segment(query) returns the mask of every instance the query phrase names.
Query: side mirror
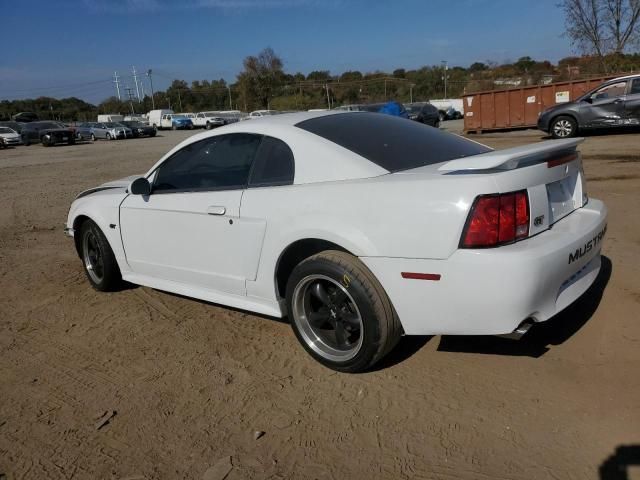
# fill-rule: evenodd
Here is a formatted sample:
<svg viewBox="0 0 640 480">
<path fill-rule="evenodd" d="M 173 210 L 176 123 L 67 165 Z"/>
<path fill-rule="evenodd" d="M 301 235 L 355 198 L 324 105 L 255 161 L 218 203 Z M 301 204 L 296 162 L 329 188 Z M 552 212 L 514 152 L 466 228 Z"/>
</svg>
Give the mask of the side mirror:
<svg viewBox="0 0 640 480">
<path fill-rule="evenodd" d="M 144 177 L 140 177 L 131 182 L 128 189 L 129 193 L 133 195 L 150 195 L 151 191 L 151 186 L 148 180 Z"/>
</svg>

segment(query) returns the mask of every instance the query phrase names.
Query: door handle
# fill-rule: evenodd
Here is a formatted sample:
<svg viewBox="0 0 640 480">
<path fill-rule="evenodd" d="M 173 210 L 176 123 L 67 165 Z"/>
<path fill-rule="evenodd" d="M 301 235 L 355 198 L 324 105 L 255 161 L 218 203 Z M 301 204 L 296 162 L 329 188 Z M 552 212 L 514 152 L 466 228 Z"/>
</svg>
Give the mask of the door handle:
<svg viewBox="0 0 640 480">
<path fill-rule="evenodd" d="M 223 206 L 209 206 L 207 209 L 207 214 L 210 215 L 224 215 L 226 212 L 226 208 Z"/>
</svg>

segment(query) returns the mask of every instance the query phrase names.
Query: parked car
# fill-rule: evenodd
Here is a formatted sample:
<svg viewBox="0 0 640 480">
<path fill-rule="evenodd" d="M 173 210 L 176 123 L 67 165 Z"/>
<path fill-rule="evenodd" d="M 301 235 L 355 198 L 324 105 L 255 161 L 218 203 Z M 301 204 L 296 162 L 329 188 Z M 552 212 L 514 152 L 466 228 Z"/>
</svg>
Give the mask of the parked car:
<svg viewBox="0 0 640 480">
<path fill-rule="evenodd" d="M 4 148 L 11 146 L 18 146 L 21 142 L 20 134 L 19 134 L 14 130 L 8 127 L 0 126 L 0 142 Z"/>
<path fill-rule="evenodd" d="M 216 112 L 198 112 L 192 120 L 194 127 L 199 128 L 204 128 L 208 130 L 217 127 L 225 125 L 225 120 L 217 115 Z"/>
<path fill-rule="evenodd" d="M 538 118 L 538 128 L 556 138 L 568 138 L 577 135 L 581 130 L 598 129 L 603 128 L 640 126 L 640 75 L 632 75 L 611 80 L 588 92 L 571 102 L 558 104 L 544 111 Z"/>
<path fill-rule="evenodd" d="M 282 113 L 276 110 L 258 110 L 250 112 L 247 118 L 251 119 L 256 118 L 260 118 L 266 116 L 278 115 L 278 114 Z"/>
<path fill-rule="evenodd" d="M 28 146 L 32 143 L 42 143 L 43 146 L 52 146 L 58 143 L 66 143 L 70 145 L 75 144 L 75 135 L 72 129 L 61 123 L 50 121 L 41 121 L 35 122 L 25 123 L 21 131 L 21 137 L 23 145 Z"/>
<path fill-rule="evenodd" d="M 153 127 L 138 121 L 123 121 L 119 123 L 129 128 L 132 132 L 134 138 L 145 136 L 154 137 L 157 133 L 157 129 Z"/>
<path fill-rule="evenodd" d="M 394 116 L 398 116 L 404 118 L 408 118 L 408 113 L 403 104 L 393 101 L 389 101 L 391 102 L 367 104 L 353 104 L 341 106 L 333 109 L 339 111 L 352 111 L 350 112 L 359 111 L 383 113 Z"/>
<path fill-rule="evenodd" d="M 92 129 L 82 122 L 73 122 L 75 123 L 68 124 L 67 127 L 73 130 L 76 140 L 83 141 L 90 140 L 91 138 Z"/>
<path fill-rule="evenodd" d="M 156 110 L 153 110 L 148 113 L 148 121 L 149 125 L 157 128 L 158 129 L 162 129 L 161 121 L 163 116 L 169 114 L 174 114 L 173 110 L 167 109 L 160 109 Z"/>
<path fill-rule="evenodd" d="M 427 125 L 438 128 L 440 125 L 440 117 L 438 109 L 434 106 L 427 102 L 416 102 L 414 103 L 405 104 L 409 119 L 414 120 Z"/>
<path fill-rule="evenodd" d="M 94 141 L 98 139 L 103 139 L 110 140 L 130 138 L 133 137 L 133 132 L 127 127 L 118 123 L 112 122 L 101 123 L 99 122 L 90 122 L 86 124 L 91 130 L 91 139 Z"/>
<path fill-rule="evenodd" d="M 471 334 L 523 334 L 535 323 L 546 321 L 580 297 L 594 281 L 600 269 L 600 254 L 607 223 L 607 209 L 599 199 L 587 198 L 577 140 L 546 142 L 496 151 L 468 139 L 401 118 L 364 112 L 305 112 L 243 122 L 190 137 L 166 154 L 143 175 L 110 182 L 79 194 L 70 207 L 65 230 L 73 238 L 90 284 L 99 291 L 117 290 L 124 281 L 276 317 L 288 316 L 294 332 L 304 348 L 322 364 L 339 371 L 356 372 L 370 368 L 390 351 L 402 335 Z"/>
<path fill-rule="evenodd" d="M 0 121 L 0 126 L 7 127 L 8 127 L 20 134 L 23 124 L 24 123 L 13 121 Z"/>
<path fill-rule="evenodd" d="M 217 116 L 223 119 L 225 125 L 235 123 L 239 121 L 247 115 L 238 110 L 225 110 L 221 111 L 214 112 Z"/>
<path fill-rule="evenodd" d="M 192 121 L 188 118 L 184 116 L 177 114 L 166 114 L 162 116 L 160 123 L 160 128 L 169 128 L 173 130 L 182 129 L 193 129 L 194 127 Z"/>
<path fill-rule="evenodd" d="M 39 120 L 39 118 L 37 114 L 32 112 L 21 112 L 12 116 L 12 119 L 16 122 L 26 123 L 30 122 L 34 122 Z"/>
</svg>

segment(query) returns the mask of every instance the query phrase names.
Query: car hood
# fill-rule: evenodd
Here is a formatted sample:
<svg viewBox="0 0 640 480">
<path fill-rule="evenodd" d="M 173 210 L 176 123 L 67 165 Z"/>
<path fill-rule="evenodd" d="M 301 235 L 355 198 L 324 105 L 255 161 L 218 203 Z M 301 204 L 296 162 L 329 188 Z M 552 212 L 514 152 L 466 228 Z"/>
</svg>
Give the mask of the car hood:
<svg viewBox="0 0 640 480">
<path fill-rule="evenodd" d="M 53 128 L 51 129 L 44 129 L 40 130 L 40 133 L 45 132 L 57 133 L 55 132 L 63 133 L 68 133 L 73 132 L 73 130 L 69 128 Z"/>
<path fill-rule="evenodd" d="M 567 109 L 571 107 L 576 105 L 576 102 L 567 102 L 565 103 L 561 103 L 548 108 L 547 109 L 543 111 L 541 115 L 545 115 L 551 113 L 561 110 Z"/>
<path fill-rule="evenodd" d="M 137 178 L 139 178 L 143 175 L 134 175 L 126 177 L 116 180 L 106 182 L 96 187 L 91 188 L 84 191 L 77 195 L 76 199 L 101 191 L 118 188 L 125 189 L 128 187 L 131 182 Z"/>
<path fill-rule="evenodd" d="M 0 137 L 5 138 L 11 139 L 12 138 L 20 138 L 20 135 L 16 133 L 0 133 Z"/>
</svg>

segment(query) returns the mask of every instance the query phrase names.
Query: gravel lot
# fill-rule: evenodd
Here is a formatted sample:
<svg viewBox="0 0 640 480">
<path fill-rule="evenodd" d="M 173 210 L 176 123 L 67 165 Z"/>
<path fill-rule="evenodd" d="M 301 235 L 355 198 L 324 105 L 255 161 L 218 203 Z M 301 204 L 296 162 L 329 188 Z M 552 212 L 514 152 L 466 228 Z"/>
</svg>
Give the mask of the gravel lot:
<svg viewBox="0 0 640 480">
<path fill-rule="evenodd" d="M 595 285 L 577 303 L 548 323 L 538 326 L 518 342 L 492 337 L 407 337 L 377 371 L 360 375 L 337 374 L 312 361 L 296 342 L 288 323 L 140 287 L 106 295 L 90 288 L 71 241 L 61 233 L 69 205 L 79 191 L 108 180 L 146 171 L 163 153 L 193 132 L 164 132 L 156 138 L 45 148 L 36 145 L 0 151 L 0 479 L 134 479 L 221 478 L 369 479 L 597 479 L 602 464 L 605 470 L 625 461 L 624 447 L 640 447 L 640 134 L 590 136 L 582 146 L 590 196 L 603 199 L 611 210 L 602 271 Z M 526 131 L 474 136 L 476 140 L 501 148 L 543 140 L 539 132 Z M 446 128 L 460 130 L 460 122 L 447 122 Z M 266 432 L 256 441 L 254 431 Z"/>
</svg>

